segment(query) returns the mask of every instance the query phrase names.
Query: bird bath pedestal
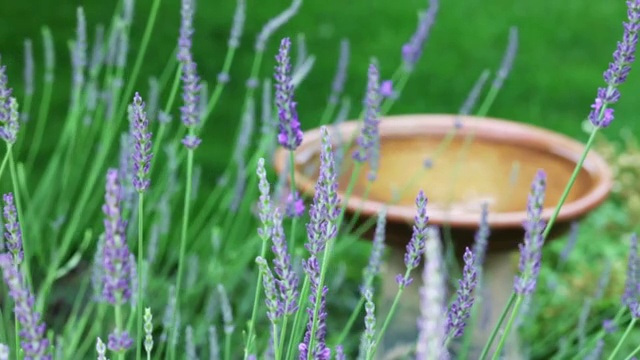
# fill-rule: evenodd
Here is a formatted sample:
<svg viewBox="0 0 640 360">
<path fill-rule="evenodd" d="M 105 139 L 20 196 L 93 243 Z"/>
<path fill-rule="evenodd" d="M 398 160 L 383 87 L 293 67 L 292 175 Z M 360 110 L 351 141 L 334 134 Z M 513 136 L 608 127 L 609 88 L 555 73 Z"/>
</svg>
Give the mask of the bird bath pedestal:
<svg viewBox="0 0 640 360">
<path fill-rule="evenodd" d="M 390 253 L 382 269 L 382 302 L 378 303 L 378 319 L 383 319 L 398 288 L 394 276 L 405 271 L 403 259 L 404 248 L 411 237 L 416 195 L 422 189 L 428 198 L 427 211 L 429 223 L 450 230 L 454 254 L 461 254 L 465 247 L 471 247 L 480 221 L 482 204 L 486 203 L 489 211 L 488 222 L 491 231 L 483 272 L 483 288 L 475 294 L 484 298 L 481 311 L 485 318 L 478 321 L 473 342 L 475 347 L 483 346 L 511 294 L 517 269 L 517 249 L 524 236 L 522 224 L 526 217 L 526 204 L 531 182 L 538 168 L 547 172 L 547 187 L 543 219 L 549 219 L 584 149 L 582 144 L 564 136 L 544 129 L 511 121 L 455 115 L 403 115 L 386 117 L 380 124 L 381 145 L 379 171 L 376 181 L 370 183 L 367 178 L 368 169 L 364 166 L 355 183 L 354 191 L 349 199 L 343 198 L 352 175 L 351 149 L 346 149 L 339 179 L 339 195 L 346 204 L 348 215 L 359 213 L 361 224 L 385 208 L 387 212 L 386 242 Z M 587 214 L 605 199 L 611 188 L 611 173 L 605 161 L 592 152 L 586 160 L 547 240 L 552 240 L 565 232 L 571 222 Z M 414 282 L 406 289 L 394 318 L 379 349 L 379 354 L 398 346 L 415 344 L 417 336 L 416 320 L 420 314 L 418 289 L 421 285 L 421 268 L 413 273 Z M 321 138 L 319 128 L 305 133 L 304 141 L 296 152 L 296 186 L 305 194 L 312 195 L 317 174 Z M 346 122 L 329 129 L 334 150 L 358 134 L 360 122 Z M 275 158 L 276 170 L 283 171 L 289 155 L 284 151 L 278 151 Z M 506 350 L 509 359 L 518 359 L 516 337 L 508 341 Z M 372 240 L 372 229 L 362 237 Z M 456 295 L 453 286 L 448 294 Z"/>
</svg>

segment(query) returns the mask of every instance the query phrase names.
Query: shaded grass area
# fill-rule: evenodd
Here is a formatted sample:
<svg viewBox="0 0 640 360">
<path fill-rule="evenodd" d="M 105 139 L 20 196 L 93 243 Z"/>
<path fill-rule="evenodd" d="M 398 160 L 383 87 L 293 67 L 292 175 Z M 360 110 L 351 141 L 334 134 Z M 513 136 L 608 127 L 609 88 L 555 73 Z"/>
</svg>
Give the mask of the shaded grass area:
<svg viewBox="0 0 640 360">
<path fill-rule="evenodd" d="M 507 42 L 508 27 L 514 25 L 519 28 L 520 46 L 513 70 L 489 115 L 537 124 L 585 140 L 580 130 L 580 122 L 587 114 L 617 41 L 622 32 L 621 22 L 624 17 L 624 1 L 593 0 L 586 7 L 582 1 L 467 0 L 441 3 L 438 17 L 420 65 L 392 113 L 433 112 L 456 112 L 479 74 L 484 68 L 497 69 Z M 306 0 L 298 16 L 275 36 L 267 49 L 267 59 L 262 68 L 262 77 L 270 77 L 278 38 L 304 32 L 308 43 L 308 51 L 317 56 L 315 67 L 297 94 L 303 127 L 309 129 L 317 124 L 331 86 L 330 81 L 335 71 L 340 37 L 351 40 L 351 60 L 347 90 L 354 102 L 351 115 L 356 116 L 365 86 L 367 61 L 373 56 L 379 59 L 383 77 L 389 77 L 400 61 L 399 48 L 412 35 L 417 19 L 417 11 L 427 6 L 424 0 L 357 0 L 345 2 L 339 0 L 313 1 Z M 91 1 L 82 3 L 67 1 L 30 0 L 3 4 L 0 31 L 0 52 L 8 68 L 11 85 L 22 95 L 22 44 L 24 37 L 34 39 L 38 76 L 42 74 L 41 26 L 46 24 L 52 28 L 56 40 L 57 60 L 56 81 L 60 90 L 54 93 L 50 127 L 60 127 L 68 102 L 68 86 L 71 79 L 68 42 L 74 35 L 76 5 L 84 5 L 90 30 L 98 22 L 107 23 L 115 6 L 112 2 Z M 266 21 L 288 5 L 288 0 L 266 1 L 248 0 L 247 22 L 242 44 L 231 72 L 231 81 L 211 119 L 203 131 L 204 147 L 199 153 L 209 169 L 220 169 L 227 160 L 240 120 L 240 106 L 252 59 L 254 39 Z M 203 79 L 213 83 L 222 64 L 235 2 L 227 0 L 214 4 L 198 1 L 194 42 L 195 56 Z M 138 88 L 145 95 L 148 76 L 159 76 L 175 44 L 179 25 L 179 0 L 163 0 L 157 24 Z M 636 119 L 635 94 L 640 93 L 640 80 L 633 76 L 622 88 L 623 97 L 616 108 L 617 120 L 612 127 L 628 126 L 640 131 L 640 124 Z M 151 0 L 137 1 L 129 59 L 135 56 Z M 56 138 L 52 136 L 45 140 L 45 149 L 50 149 Z"/>
</svg>

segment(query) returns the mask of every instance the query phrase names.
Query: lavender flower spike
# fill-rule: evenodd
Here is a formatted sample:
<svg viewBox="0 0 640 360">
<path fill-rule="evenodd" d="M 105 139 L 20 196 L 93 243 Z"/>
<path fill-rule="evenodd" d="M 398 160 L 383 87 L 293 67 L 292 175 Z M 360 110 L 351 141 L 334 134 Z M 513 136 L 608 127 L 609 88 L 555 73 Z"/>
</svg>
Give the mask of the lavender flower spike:
<svg viewBox="0 0 640 360">
<path fill-rule="evenodd" d="M 0 266 L 2 269 L 4 280 L 9 289 L 9 294 L 14 301 L 14 311 L 21 325 L 21 329 L 19 334 L 22 340 L 21 345 L 26 359 L 50 360 L 51 356 L 47 354 L 48 350 L 49 342 L 45 336 L 46 326 L 41 320 L 41 315 L 34 311 L 34 297 L 26 285 L 23 276 L 15 264 L 12 256 L 8 253 L 0 254 Z"/>
<path fill-rule="evenodd" d="M 9 360 L 9 358 L 10 350 L 8 346 L 4 344 L 0 344 L 0 360 Z"/>
<path fill-rule="evenodd" d="M 278 141 L 280 145 L 292 151 L 296 149 L 302 142 L 303 136 L 296 108 L 296 103 L 294 99 L 294 89 L 291 77 L 291 68 L 289 52 L 291 42 L 289 38 L 284 38 L 281 42 L 279 52 L 276 58 L 277 64 L 275 70 L 275 78 L 276 104 L 278 109 L 279 127 Z"/>
<path fill-rule="evenodd" d="M 377 170 L 379 166 L 379 155 L 380 137 L 378 128 L 380 121 L 380 106 L 381 98 L 379 90 L 380 85 L 379 73 L 375 64 L 370 64 L 368 71 L 368 79 L 365 117 L 364 118 L 364 125 L 361 133 L 357 140 L 359 147 L 353 154 L 353 159 L 358 162 L 368 162 L 370 167 L 368 177 L 370 181 L 376 180 L 377 174 Z"/>
<path fill-rule="evenodd" d="M 509 34 L 509 38 L 506 52 L 502 60 L 500 67 L 492 84 L 492 88 L 499 89 L 501 88 L 512 67 L 517 52 L 518 44 L 518 32 L 516 27 L 511 27 Z"/>
<path fill-rule="evenodd" d="M 26 39 L 24 42 L 24 63 L 24 69 L 25 95 L 32 96 L 34 92 L 34 67 L 33 48 L 31 39 Z"/>
<path fill-rule="evenodd" d="M 475 263 L 475 257 L 472 251 L 467 247 L 463 256 L 464 262 L 463 277 L 459 282 L 459 286 L 457 292 L 457 296 L 448 313 L 447 329 L 446 333 L 452 337 L 458 337 L 462 336 L 466 322 L 470 315 L 470 312 L 474 302 L 473 294 L 477 283 L 477 266 Z"/>
<path fill-rule="evenodd" d="M 620 93 L 617 88 L 625 81 L 631 69 L 631 65 L 635 60 L 635 53 L 638 40 L 638 32 L 640 29 L 640 0 L 628 0 L 627 5 L 628 9 L 627 14 L 628 18 L 628 22 L 623 23 L 624 27 L 624 33 L 622 41 L 617 43 L 617 48 L 613 54 L 613 62 L 610 63 L 608 68 L 604 73 L 604 77 L 607 87 L 598 89 L 596 98 L 591 111 L 588 117 L 592 125 L 599 127 L 607 127 L 614 120 L 614 110 L 607 107 L 619 101 Z"/>
<path fill-rule="evenodd" d="M 103 266 L 106 272 L 105 274 L 103 294 L 106 300 L 113 305 L 122 305 L 131 299 L 130 274 L 131 269 L 130 258 L 130 254 L 125 237 L 126 222 L 121 217 L 121 210 L 120 206 L 122 193 L 122 189 L 118 180 L 118 171 L 114 169 L 109 169 L 106 178 L 106 186 L 105 203 L 102 208 L 105 215 L 104 225 L 105 227 L 105 242 L 103 250 Z"/>
<path fill-rule="evenodd" d="M 426 211 L 427 199 L 423 191 L 421 189 L 416 199 L 417 213 L 415 217 L 415 223 L 413 227 L 413 234 L 411 240 L 407 245 L 404 260 L 407 269 L 404 275 L 399 273 L 396 277 L 396 280 L 401 288 L 406 287 L 411 284 L 412 280 L 409 273 L 418 266 L 421 258 L 425 250 L 425 244 L 427 237 L 428 229 L 427 224 L 429 219 Z"/>
<path fill-rule="evenodd" d="M 402 56 L 406 70 L 412 71 L 420 57 L 421 57 L 424 46 L 434 22 L 439 8 L 439 0 L 430 0 L 430 4 L 428 10 L 424 13 L 420 15 L 420 19 L 418 27 L 409 42 L 402 47 Z"/>
<path fill-rule="evenodd" d="M 246 17 L 246 0 L 237 0 L 236 8 L 234 14 L 230 36 L 228 44 L 230 48 L 238 48 L 240 43 L 240 39 L 242 35 Z"/>
<path fill-rule="evenodd" d="M 635 302 L 640 301 L 640 279 L 638 278 L 640 267 L 640 259 L 638 255 L 638 239 L 635 233 L 631 235 L 626 278 L 622 302 L 626 306 L 630 306 Z"/>
<path fill-rule="evenodd" d="M 341 40 L 340 47 L 339 57 L 337 70 L 334 78 L 332 84 L 332 89 L 331 93 L 329 97 L 329 104 L 338 104 L 339 98 L 343 92 L 345 83 L 347 78 L 347 69 L 349 62 L 350 49 L 350 45 L 349 40 L 345 38 Z"/>
<path fill-rule="evenodd" d="M 15 265 L 20 265 L 24 258 L 21 228 L 18 219 L 17 211 L 14 202 L 13 193 L 8 193 L 3 195 L 4 205 L 3 213 L 4 217 L 5 231 L 4 235 L 7 245 L 8 250 L 12 254 Z"/>
<path fill-rule="evenodd" d="M 15 98 L 11 97 L 12 89 L 8 87 L 8 83 L 5 66 L 0 66 L 0 137 L 6 142 L 11 145 L 15 143 L 19 129 L 18 114 L 18 105 Z"/>
<path fill-rule="evenodd" d="M 148 130 L 149 121 L 144 110 L 145 106 L 140 95 L 136 91 L 133 101 L 133 124 L 132 135 L 135 140 L 135 149 L 132 153 L 135 174 L 133 178 L 133 187 L 140 193 L 145 192 L 148 188 L 150 184 L 149 173 L 150 162 L 152 158 L 151 147 L 152 147 L 151 134 Z"/>
<path fill-rule="evenodd" d="M 284 231 L 280 211 L 276 208 L 273 214 L 273 218 L 272 222 L 273 226 L 273 230 L 271 238 L 273 243 L 272 250 L 275 256 L 274 261 L 274 270 L 276 274 L 276 282 L 278 287 L 284 314 L 291 315 L 297 311 L 298 307 L 297 303 L 298 295 L 297 289 L 299 280 L 297 275 L 293 268 L 288 250 Z"/>
<path fill-rule="evenodd" d="M 194 30 L 193 26 L 194 6 L 194 0 L 181 0 L 181 23 L 179 32 L 178 47 L 179 48 L 177 58 L 183 64 L 191 60 L 192 37 Z"/>
<path fill-rule="evenodd" d="M 418 321 L 418 340 L 416 346 L 416 360 L 425 360 L 429 359 L 440 360 L 448 359 L 449 355 L 444 345 L 445 335 L 445 321 L 444 311 L 446 307 L 446 288 L 445 283 L 443 257 L 440 237 L 436 228 L 428 228 L 428 238 L 425 242 L 425 264 L 422 276 L 424 285 L 420 290 L 420 309 L 421 315 Z"/>
<path fill-rule="evenodd" d="M 201 140 L 191 132 L 196 129 L 200 122 L 200 114 L 198 106 L 199 104 L 200 80 L 197 74 L 197 66 L 195 62 L 190 59 L 183 64 L 183 75 L 182 79 L 183 83 L 183 98 L 184 104 L 181 108 L 181 118 L 184 125 L 192 131 L 181 141 L 188 149 L 194 149 L 200 144 Z"/>
<path fill-rule="evenodd" d="M 527 219 L 524 223 L 525 234 L 524 243 L 520 245 L 520 250 L 521 254 L 520 258 L 519 267 L 520 275 L 515 277 L 514 290 L 518 296 L 529 295 L 535 290 L 537 278 L 539 273 L 542 254 L 542 248 L 544 240 L 543 233 L 546 225 L 542 218 L 542 214 L 546 185 L 546 173 L 542 170 L 538 170 L 531 187 L 527 205 Z"/>
</svg>

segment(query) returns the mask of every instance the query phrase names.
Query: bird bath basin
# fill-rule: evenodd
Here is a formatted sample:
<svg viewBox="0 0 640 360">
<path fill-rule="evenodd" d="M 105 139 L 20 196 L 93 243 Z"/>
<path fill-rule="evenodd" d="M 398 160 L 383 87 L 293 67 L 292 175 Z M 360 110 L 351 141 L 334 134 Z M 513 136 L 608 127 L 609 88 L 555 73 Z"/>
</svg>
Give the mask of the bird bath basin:
<svg viewBox="0 0 640 360">
<path fill-rule="evenodd" d="M 415 196 L 421 188 L 428 197 L 427 211 L 430 225 L 449 226 L 456 254 L 471 245 L 479 224 L 482 204 L 487 203 L 489 212 L 488 221 L 491 232 L 484 272 L 485 289 L 490 295 L 488 334 L 510 294 L 516 269 L 517 249 L 523 238 L 522 224 L 526 217 L 526 203 L 531 183 L 537 170 L 544 169 L 547 174 L 547 188 L 543 218 L 549 219 L 584 149 L 584 145 L 558 133 L 529 125 L 499 119 L 452 115 L 403 115 L 385 117 L 380 124 L 381 147 L 379 172 L 376 180 L 370 183 L 367 178 L 368 169 L 364 166 L 358 177 L 352 194 L 346 203 L 347 215 L 359 214 L 360 224 L 375 216 L 385 206 L 387 213 L 387 243 L 392 249 L 383 271 L 383 296 L 393 296 L 397 288 L 394 278 L 397 273 L 404 273 L 403 255 L 405 246 L 411 237 L 411 227 L 415 213 Z M 581 218 L 604 201 L 612 186 L 612 176 L 606 162 L 595 153 L 590 153 L 585 162 L 548 238 L 552 240 L 562 234 L 574 220 Z M 305 133 L 305 138 L 295 155 L 295 186 L 306 195 L 312 196 L 317 175 L 321 136 L 318 128 Z M 408 341 L 415 341 L 420 273 L 416 270 L 413 284 L 406 290 L 400 308 L 388 333 Z M 328 129 L 335 150 L 358 134 L 361 122 L 346 122 Z M 353 171 L 352 149 L 345 150 L 339 180 L 339 194 L 342 202 Z M 281 149 L 275 155 L 276 171 L 284 171 L 289 158 L 287 152 Z M 372 230 L 364 234 L 365 239 L 372 239 Z M 379 311 L 385 312 L 384 300 Z M 390 346 L 385 339 L 384 348 Z"/>
</svg>

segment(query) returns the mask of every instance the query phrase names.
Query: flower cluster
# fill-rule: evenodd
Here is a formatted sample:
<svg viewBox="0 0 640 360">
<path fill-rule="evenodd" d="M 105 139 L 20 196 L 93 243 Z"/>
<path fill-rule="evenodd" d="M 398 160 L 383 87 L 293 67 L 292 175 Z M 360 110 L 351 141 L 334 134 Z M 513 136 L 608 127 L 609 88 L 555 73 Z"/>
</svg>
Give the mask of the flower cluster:
<svg viewBox="0 0 640 360">
<path fill-rule="evenodd" d="M 10 253 L 12 254 L 15 264 L 18 265 L 23 261 L 24 255 L 22 241 L 22 234 L 20 226 L 12 192 L 3 195 L 4 204 L 3 215 L 4 215 L 5 231 L 4 236 L 7 243 L 7 247 Z"/>
<path fill-rule="evenodd" d="M 5 66 L 0 65 L 0 136 L 6 143 L 11 145 L 15 143 L 19 129 L 18 112 L 18 104 L 15 98 L 11 97 L 12 89 L 8 87 L 8 83 Z"/>
<path fill-rule="evenodd" d="M 522 295 L 528 295 L 532 293 L 536 286 L 537 277 L 539 273 L 542 255 L 542 246 L 544 242 L 543 233 L 546 225 L 544 220 L 542 220 L 542 213 L 546 187 L 546 173 L 539 169 L 532 183 L 527 205 L 527 219 L 524 223 L 525 234 L 524 243 L 520 245 L 520 250 L 521 254 L 520 258 L 519 267 L 520 275 L 516 276 L 514 286 L 515 294 Z"/>
<path fill-rule="evenodd" d="M 421 258 L 425 250 L 425 244 L 429 230 L 427 226 L 428 220 L 427 212 L 426 211 L 427 199 L 423 191 L 421 190 L 416 199 L 417 215 L 416 213 L 412 237 L 407 245 L 404 257 L 404 262 L 407 269 L 405 274 L 399 274 L 396 276 L 396 280 L 400 287 L 403 288 L 411 284 L 413 279 L 410 277 L 410 273 L 413 269 L 417 268 L 420 263 Z"/>
<path fill-rule="evenodd" d="M 150 184 L 148 176 L 149 169 L 152 156 L 151 149 L 152 145 L 151 140 L 151 134 L 148 130 L 149 122 L 144 110 L 145 106 L 140 95 L 136 92 L 133 102 L 133 128 L 132 135 L 135 140 L 135 149 L 132 154 L 135 175 L 133 178 L 133 185 L 137 192 L 143 192 L 147 190 Z"/>
<path fill-rule="evenodd" d="M 368 177 L 371 182 L 376 179 L 379 165 L 380 139 L 379 131 L 380 115 L 380 104 L 381 100 L 379 72 L 377 68 L 374 64 L 370 64 L 368 71 L 368 79 L 366 103 L 365 104 L 366 108 L 364 120 L 364 125 L 361 133 L 357 140 L 359 147 L 353 154 L 353 159 L 358 162 L 368 162 L 370 168 Z"/>
<path fill-rule="evenodd" d="M 617 102 L 620 97 L 618 86 L 625 82 L 628 75 L 631 69 L 631 65 L 635 60 L 635 53 L 638 40 L 638 32 L 640 29 L 640 0 L 629 0 L 627 2 L 628 12 L 628 22 L 624 22 L 624 33 L 622 41 L 618 42 L 617 47 L 613 55 L 613 61 L 609 65 L 603 76 L 607 85 L 606 89 L 602 87 L 597 90 L 597 95 L 588 118 L 593 125 L 597 127 L 607 127 L 614 120 L 614 110 L 607 107 Z"/>
<path fill-rule="evenodd" d="M 293 151 L 302 143 L 303 135 L 296 107 L 297 105 L 294 99 L 294 88 L 291 77 L 291 68 L 289 52 L 291 42 L 289 38 L 284 38 L 281 42 L 279 52 L 276 58 L 277 64 L 275 70 L 275 79 L 276 103 L 278 111 L 279 123 L 279 128 L 278 141 L 281 146 Z"/>
<path fill-rule="evenodd" d="M 33 359 L 50 360 L 52 356 L 48 355 L 49 340 L 45 337 L 46 325 L 42 323 L 40 314 L 34 311 L 34 298 L 25 282 L 22 274 L 16 265 L 11 254 L 5 253 L 0 255 L 0 268 L 2 268 L 4 281 L 9 288 L 9 294 L 15 303 L 14 308 L 15 314 L 21 325 L 21 329 L 19 334 L 22 339 L 21 344 L 26 359 Z"/>
</svg>

